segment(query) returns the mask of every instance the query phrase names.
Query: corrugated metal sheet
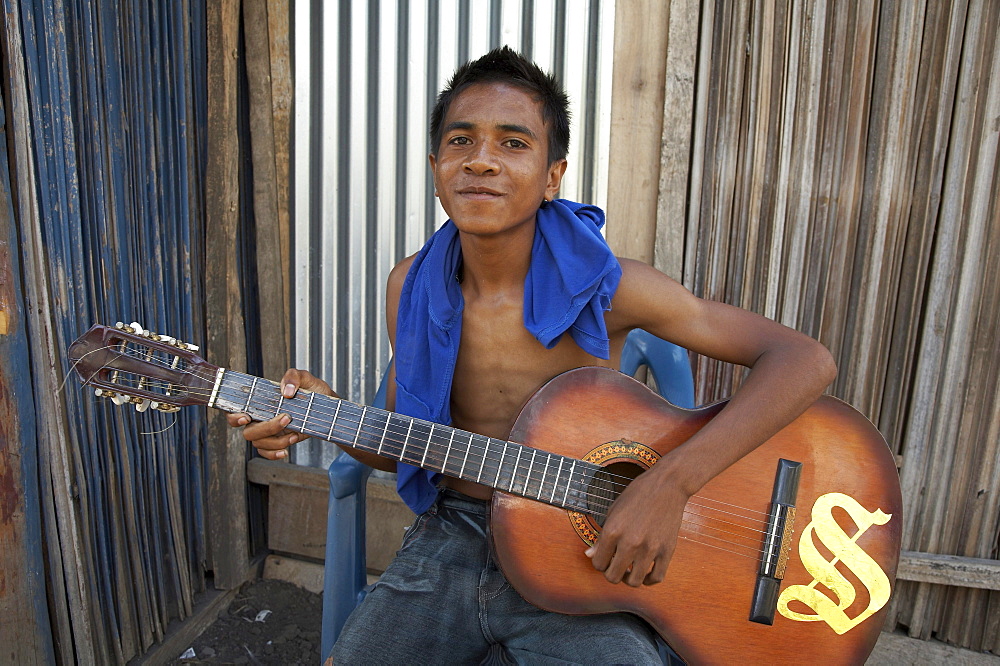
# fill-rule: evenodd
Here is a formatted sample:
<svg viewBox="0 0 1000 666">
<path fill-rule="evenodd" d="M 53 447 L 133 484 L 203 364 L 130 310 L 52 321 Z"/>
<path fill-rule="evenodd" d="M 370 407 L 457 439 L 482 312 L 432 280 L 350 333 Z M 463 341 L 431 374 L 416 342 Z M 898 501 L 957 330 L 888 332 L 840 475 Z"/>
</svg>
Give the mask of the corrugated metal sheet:
<svg viewBox="0 0 1000 666">
<path fill-rule="evenodd" d="M 605 204 L 614 18 L 614 0 L 453 0 L 444 2 L 414 0 L 322 1 L 295 3 L 293 33 L 295 96 L 293 155 L 292 332 L 294 363 L 330 381 L 339 393 L 357 401 L 372 397 L 390 355 L 384 320 L 384 283 L 394 263 L 414 252 L 446 218 L 437 203 L 429 177 L 427 123 L 436 95 L 457 66 L 504 43 L 520 51 L 562 80 L 571 98 L 573 133 L 562 197 Z M 296 448 L 292 460 L 301 464 L 327 465 L 333 453 L 329 446 L 313 443 Z"/>
</svg>

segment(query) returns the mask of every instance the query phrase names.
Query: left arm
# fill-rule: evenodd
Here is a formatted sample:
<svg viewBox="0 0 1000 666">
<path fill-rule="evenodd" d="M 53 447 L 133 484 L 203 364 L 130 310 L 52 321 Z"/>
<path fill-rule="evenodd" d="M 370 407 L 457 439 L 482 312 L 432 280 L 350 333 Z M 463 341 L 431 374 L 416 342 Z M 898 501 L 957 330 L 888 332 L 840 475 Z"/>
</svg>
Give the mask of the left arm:
<svg viewBox="0 0 1000 666">
<path fill-rule="evenodd" d="M 595 566 L 612 582 L 624 581 L 631 586 L 662 582 L 677 539 L 685 503 L 706 483 L 783 428 L 810 406 L 833 380 L 836 371 L 831 355 L 822 344 L 796 331 L 746 310 L 697 298 L 672 279 L 639 262 L 622 260 L 623 277 L 607 319 L 610 334 L 639 327 L 688 349 L 710 357 L 751 368 L 749 375 L 722 411 L 690 439 L 667 454 L 631 484 L 615 502 L 596 546 L 588 551 Z"/>
</svg>

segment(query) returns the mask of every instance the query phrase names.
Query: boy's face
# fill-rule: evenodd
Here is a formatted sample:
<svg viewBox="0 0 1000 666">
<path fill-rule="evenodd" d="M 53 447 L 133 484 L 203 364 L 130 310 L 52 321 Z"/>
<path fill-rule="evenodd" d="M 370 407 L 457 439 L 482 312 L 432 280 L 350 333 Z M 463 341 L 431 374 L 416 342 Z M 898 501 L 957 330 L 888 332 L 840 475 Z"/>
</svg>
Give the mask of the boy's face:
<svg viewBox="0 0 1000 666">
<path fill-rule="evenodd" d="M 500 83 L 474 84 L 463 91 L 453 100 L 443 121 L 441 144 L 430 160 L 436 190 L 445 211 L 461 231 L 478 235 L 500 233 L 532 220 L 543 199 L 552 199 L 557 193 L 566 165 L 565 159 L 548 164 L 548 128 L 543 121 L 541 104 L 521 89 Z"/>
</svg>

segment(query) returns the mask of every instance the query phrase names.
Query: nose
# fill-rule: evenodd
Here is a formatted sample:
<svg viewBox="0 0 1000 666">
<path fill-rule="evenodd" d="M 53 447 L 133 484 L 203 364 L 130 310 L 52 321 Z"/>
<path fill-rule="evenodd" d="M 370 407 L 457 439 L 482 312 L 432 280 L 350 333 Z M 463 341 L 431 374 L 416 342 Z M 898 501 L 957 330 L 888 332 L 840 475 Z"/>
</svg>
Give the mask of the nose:
<svg viewBox="0 0 1000 666">
<path fill-rule="evenodd" d="M 495 175 L 499 173 L 500 167 L 499 161 L 495 152 L 488 142 L 483 141 L 476 145 L 474 149 L 470 151 L 464 164 L 464 168 L 466 172 L 476 175 Z"/>
</svg>

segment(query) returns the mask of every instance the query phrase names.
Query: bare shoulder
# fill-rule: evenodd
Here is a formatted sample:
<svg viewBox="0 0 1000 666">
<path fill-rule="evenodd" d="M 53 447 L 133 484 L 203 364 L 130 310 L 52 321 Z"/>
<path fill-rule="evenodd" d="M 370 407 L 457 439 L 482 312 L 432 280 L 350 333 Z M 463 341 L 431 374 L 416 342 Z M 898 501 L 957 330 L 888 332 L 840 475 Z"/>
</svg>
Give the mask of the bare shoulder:
<svg viewBox="0 0 1000 666">
<path fill-rule="evenodd" d="M 417 254 L 413 254 L 405 258 L 396 264 L 391 270 L 387 279 L 387 295 L 394 294 L 397 301 L 407 274 Z"/>
<path fill-rule="evenodd" d="M 416 256 L 415 254 L 402 260 L 392 268 L 387 279 L 386 288 L 386 321 L 390 343 L 394 347 L 395 343 L 396 323 L 400 297 L 405 279 Z"/>
</svg>

